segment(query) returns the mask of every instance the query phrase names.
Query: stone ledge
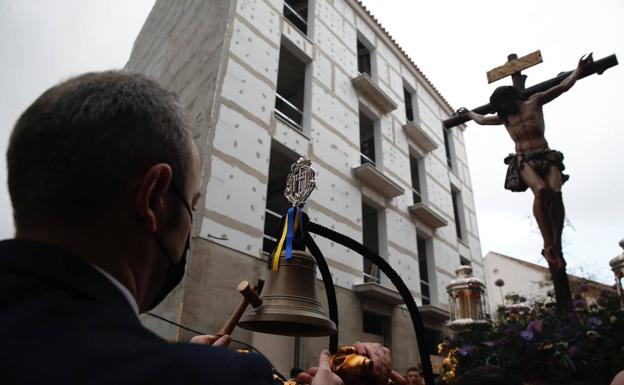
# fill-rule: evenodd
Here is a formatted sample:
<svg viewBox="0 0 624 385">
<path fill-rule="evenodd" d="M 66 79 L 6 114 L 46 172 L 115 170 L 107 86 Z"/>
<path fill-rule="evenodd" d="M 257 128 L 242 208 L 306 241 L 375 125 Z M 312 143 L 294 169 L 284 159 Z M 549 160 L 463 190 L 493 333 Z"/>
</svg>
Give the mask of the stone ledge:
<svg viewBox="0 0 624 385">
<path fill-rule="evenodd" d="M 423 130 L 421 126 L 417 124 L 413 121 L 404 124 L 403 128 L 407 136 L 421 149 L 426 153 L 427 153 L 437 148 L 438 146 L 434 139 Z"/>
<path fill-rule="evenodd" d="M 376 190 L 388 198 L 393 198 L 401 195 L 404 193 L 404 189 L 391 179 L 385 175 L 370 163 L 366 163 L 352 169 L 352 171 L 355 177 L 370 187 Z"/>
<path fill-rule="evenodd" d="M 384 92 L 371 78 L 368 74 L 363 73 L 352 79 L 352 84 L 357 91 L 379 107 L 382 113 L 388 113 L 396 109 L 398 106 L 387 93 Z"/>
<path fill-rule="evenodd" d="M 438 321 L 448 321 L 450 318 L 448 307 L 443 307 L 435 305 L 429 304 L 425 305 L 419 306 L 419 311 L 423 317 L 433 320 Z"/>
<path fill-rule="evenodd" d="M 426 204 L 421 202 L 413 205 L 408 208 L 411 214 L 426 224 L 436 229 L 442 227 L 446 226 L 448 223 L 446 219 L 445 219 Z"/>
<path fill-rule="evenodd" d="M 379 301 L 393 306 L 399 305 L 404 303 L 404 302 L 401 296 L 398 292 L 394 290 L 373 282 L 366 282 L 368 283 L 357 284 L 353 286 L 353 290 L 358 293 L 362 295 Z"/>
</svg>

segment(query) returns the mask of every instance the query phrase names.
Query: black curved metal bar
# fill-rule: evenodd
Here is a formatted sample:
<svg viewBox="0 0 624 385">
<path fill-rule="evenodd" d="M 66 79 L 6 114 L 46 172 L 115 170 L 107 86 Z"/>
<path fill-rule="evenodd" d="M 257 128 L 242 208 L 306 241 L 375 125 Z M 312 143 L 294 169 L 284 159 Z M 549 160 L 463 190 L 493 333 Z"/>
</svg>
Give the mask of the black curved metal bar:
<svg viewBox="0 0 624 385">
<path fill-rule="evenodd" d="M 378 266 L 381 270 L 391 281 L 395 286 L 407 306 L 417 338 L 417 342 L 425 381 L 427 385 L 433 385 L 435 383 L 427 344 L 425 336 L 425 329 L 416 304 L 408 288 L 395 270 L 382 258 L 355 240 L 316 223 L 312 222 L 306 222 L 304 229 L 304 238 L 305 244 L 317 261 L 325 286 L 327 293 L 329 305 L 330 319 L 335 322 L 338 328 L 337 313 L 337 309 L 334 285 L 325 259 L 309 233 L 313 233 L 329 239 L 355 251 L 371 262 Z M 337 334 L 330 337 L 330 351 L 337 348 Z M 329 286 L 332 293 L 334 310 L 332 310 L 332 299 L 330 299 L 330 295 Z M 335 311 L 335 320 L 332 316 L 332 311 Z"/>
<path fill-rule="evenodd" d="M 329 268 L 325 259 L 320 250 L 308 232 L 304 230 L 304 238 L 305 244 L 310 252 L 315 258 L 322 277 L 327 296 L 329 315 L 330 319 L 335 323 L 337 331 L 336 333 L 330 336 L 329 349 L 330 353 L 335 354 L 338 349 L 338 342 L 339 328 L 337 302 L 335 291 L 335 289 Z"/>
</svg>

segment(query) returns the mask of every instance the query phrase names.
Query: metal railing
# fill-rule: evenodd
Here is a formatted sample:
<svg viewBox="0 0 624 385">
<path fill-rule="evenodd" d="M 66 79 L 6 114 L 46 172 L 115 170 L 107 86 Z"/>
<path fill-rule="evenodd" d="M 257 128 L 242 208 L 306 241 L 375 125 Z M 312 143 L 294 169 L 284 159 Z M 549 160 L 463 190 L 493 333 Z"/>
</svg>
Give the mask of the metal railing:
<svg viewBox="0 0 624 385">
<path fill-rule="evenodd" d="M 303 111 L 283 97 L 278 93 L 276 93 L 275 113 L 281 118 L 285 120 L 297 128 L 302 132 Z"/>
<path fill-rule="evenodd" d="M 360 153 L 361 159 L 361 164 L 369 163 L 374 166 L 376 167 L 376 165 L 375 161 L 371 159 L 371 158 L 366 155 L 362 153 Z"/>
<path fill-rule="evenodd" d="M 267 229 L 267 223 L 268 217 L 277 218 L 278 224 L 277 226 L 279 227 L 279 222 L 281 219 L 281 215 L 267 208 L 265 210 L 265 227 L 263 237 L 263 251 L 270 253 L 279 240 L 271 235 L 266 233 L 272 229 Z M 279 232 L 279 228 L 275 230 Z"/>
<path fill-rule="evenodd" d="M 379 284 L 380 284 L 380 277 L 373 275 L 365 273 L 363 273 L 363 278 L 365 283 L 369 282 L 373 282 Z"/>
<path fill-rule="evenodd" d="M 307 34 L 307 20 L 301 16 L 298 12 L 289 5 L 287 1 L 284 1 L 284 14 L 289 21 L 290 21 L 305 34 Z M 289 16 L 296 18 L 293 21 Z"/>
<path fill-rule="evenodd" d="M 420 203 L 423 201 L 421 193 L 419 191 L 412 187 L 413 199 L 413 203 L 415 204 Z"/>
</svg>

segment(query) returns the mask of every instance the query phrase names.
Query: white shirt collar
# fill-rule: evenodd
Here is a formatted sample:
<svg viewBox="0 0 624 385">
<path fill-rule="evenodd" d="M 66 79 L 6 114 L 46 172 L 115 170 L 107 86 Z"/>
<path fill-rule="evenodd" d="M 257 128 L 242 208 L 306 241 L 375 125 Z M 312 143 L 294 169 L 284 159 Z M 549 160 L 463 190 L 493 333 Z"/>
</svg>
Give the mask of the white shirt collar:
<svg viewBox="0 0 624 385">
<path fill-rule="evenodd" d="M 113 283 L 120 291 L 126 299 L 132 308 L 135 313 L 138 317 L 139 313 L 138 305 L 135 298 L 132 295 L 129 290 L 114 277 L 110 274 L 104 270 L 97 266 L 93 264 L 90 265 L 101 273 Z"/>
</svg>

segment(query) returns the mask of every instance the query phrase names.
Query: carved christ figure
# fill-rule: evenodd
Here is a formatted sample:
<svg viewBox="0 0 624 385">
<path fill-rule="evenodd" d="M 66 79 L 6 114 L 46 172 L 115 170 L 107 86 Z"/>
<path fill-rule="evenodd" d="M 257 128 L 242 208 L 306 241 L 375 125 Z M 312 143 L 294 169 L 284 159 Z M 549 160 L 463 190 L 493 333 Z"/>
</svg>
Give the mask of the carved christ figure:
<svg viewBox="0 0 624 385">
<path fill-rule="evenodd" d="M 550 149 L 544 135 L 545 129 L 542 106 L 556 98 L 571 88 L 582 74 L 586 67 L 593 62 L 592 53 L 580 59 L 577 67 L 562 83 L 545 91 L 534 94 L 527 98 L 522 96 L 517 89 L 511 86 L 498 87 L 490 96 L 490 104 L 495 110 L 495 114 L 484 116 L 462 107 L 458 111 L 459 115 L 464 115 L 481 125 L 504 125 L 515 144 L 515 154 L 511 154 L 504 159 L 508 167 L 505 183 L 505 188 L 514 192 L 522 192 L 530 188 L 534 195 L 533 213 L 543 238 L 544 244 L 542 253 L 552 267 L 560 269 L 566 265 L 562 255 L 561 240 L 565 214 L 561 191 L 562 184 L 569 178 L 563 172 L 563 153 Z"/>
</svg>

